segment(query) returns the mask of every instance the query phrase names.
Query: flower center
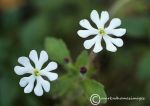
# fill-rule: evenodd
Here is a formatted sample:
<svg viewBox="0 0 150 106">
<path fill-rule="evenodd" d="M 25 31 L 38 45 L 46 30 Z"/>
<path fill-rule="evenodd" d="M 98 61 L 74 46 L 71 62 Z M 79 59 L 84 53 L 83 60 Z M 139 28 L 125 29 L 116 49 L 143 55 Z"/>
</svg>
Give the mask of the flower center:
<svg viewBox="0 0 150 106">
<path fill-rule="evenodd" d="M 38 69 L 34 69 L 34 74 L 36 77 L 40 75 L 40 73 Z"/>
<path fill-rule="evenodd" d="M 102 28 L 99 29 L 99 34 L 102 36 L 104 36 L 106 33 L 104 29 Z"/>
</svg>

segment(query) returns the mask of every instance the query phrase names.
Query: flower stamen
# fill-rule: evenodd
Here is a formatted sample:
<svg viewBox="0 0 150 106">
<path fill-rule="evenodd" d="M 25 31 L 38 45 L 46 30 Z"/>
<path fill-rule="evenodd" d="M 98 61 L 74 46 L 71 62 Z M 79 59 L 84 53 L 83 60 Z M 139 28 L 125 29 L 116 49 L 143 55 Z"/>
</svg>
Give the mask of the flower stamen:
<svg viewBox="0 0 150 106">
<path fill-rule="evenodd" d="M 34 74 L 36 77 L 40 75 L 40 73 L 38 69 L 34 69 Z"/>
<path fill-rule="evenodd" d="M 106 33 L 104 29 L 102 28 L 99 29 L 99 34 L 102 36 L 104 36 Z"/>
</svg>

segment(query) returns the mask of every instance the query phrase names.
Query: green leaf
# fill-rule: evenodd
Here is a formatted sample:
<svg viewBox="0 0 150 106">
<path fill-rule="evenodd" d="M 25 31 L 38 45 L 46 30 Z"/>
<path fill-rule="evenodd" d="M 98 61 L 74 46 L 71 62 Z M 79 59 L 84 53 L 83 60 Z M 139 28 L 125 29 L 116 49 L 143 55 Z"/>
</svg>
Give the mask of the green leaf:
<svg viewBox="0 0 150 106">
<path fill-rule="evenodd" d="M 81 67 L 89 65 L 88 64 L 88 59 L 89 59 L 87 51 L 82 51 L 82 52 L 78 57 L 76 61 L 75 66 L 79 69 Z"/>
<path fill-rule="evenodd" d="M 65 63 L 64 62 L 64 58 L 66 58 L 70 59 L 70 55 L 69 51 L 66 46 L 64 42 L 62 41 L 64 40 L 53 38 L 47 38 L 45 42 L 45 47 L 51 59 L 56 61 L 60 63 L 61 64 Z"/>
<path fill-rule="evenodd" d="M 53 88 L 52 86 L 52 92 L 55 98 L 56 97 L 59 96 L 57 97 L 63 96 L 69 91 L 71 91 L 71 87 L 72 88 L 74 83 L 73 83 L 75 79 L 73 76 L 67 75 L 63 75 L 65 76 L 61 76 L 56 82 L 52 84 Z"/>
<path fill-rule="evenodd" d="M 83 86 L 85 93 L 86 97 L 89 99 L 90 98 L 92 94 L 97 94 L 101 97 L 99 98 L 106 98 L 107 97 L 105 91 L 104 90 L 104 86 L 98 82 L 94 81 L 96 80 L 85 79 L 84 81 L 83 79 Z M 101 99 L 100 103 L 106 103 L 107 101 L 107 99 Z"/>
<path fill-rule="evenodd" d="M 149 52 L 143 56 L 138 66 L 138 76 L 142 79 L 150 79 L 150 52 Z"/>
<path fill-rule="evenodd" d="M 96 70 L 95 69 L 93 66 L 89 64 L 89 56 L 87 51 L 82 51 L 80 55 L 78 57 L 76 61 L 75 66 L 77 69 L 77 71 L 79 71 L 81 67 L 86 67 L 87 69 L 86 77 L 87 75 L 87 77 L 91 77 L 93 74 L 93 72 L 94 74 Z"/>
</svg>

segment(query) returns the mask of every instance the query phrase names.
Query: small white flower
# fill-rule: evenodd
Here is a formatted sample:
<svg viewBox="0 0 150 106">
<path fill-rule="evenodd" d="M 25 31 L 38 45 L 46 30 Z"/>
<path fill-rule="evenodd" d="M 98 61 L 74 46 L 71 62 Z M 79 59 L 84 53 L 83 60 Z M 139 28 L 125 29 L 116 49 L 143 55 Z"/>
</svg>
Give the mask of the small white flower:
<svg viewBox="0 0 150 106">
<path fill-rule="evenodd" d="M 49 92 L 50 90 L 50 83 L 43 78 L 43 77 L 47 77 L 50 81 L 53 81 L 57 79 L 58 78 L 58 74 L 51 72 L 51 71 L 56 69 L 57 67 L 57 63 L 53 62 L 50 62 L 46 67 L 42 69 L 42 67 L 44 64 L 44 63 L 48 61 L 48 53 L 47 55 L 46 51 L 41 51 L 40 56 L 38 59 L 38 55 L 36 51 L 34 50 L 32 50 L 29 55 L 29 58 L 23 56 L 18 59 L 18 62 L 23 66 L 15 66 L 14 70 L 17 75 L 31 74 L 31 75 L 27 77 L 23 77 L 20 81 L 19 83 L 21 87 L 25 87 L 24 90 L 25 93 L 30 93 L 34 88 L 34 91 L 35 95 L 40 96 L 44 95 L 43 94 L 43 88 L 45 92 Z M 32 61 L 35 65 L 36 66 L 32 66 L 30 62 L 31 59 Z M 36 80 L 36 85 L 35 83 Z M 35 89 L 34 87 L 35 84 Z"/>
<path fill-rule="evenodd" d="M 86 49 L 90 49 L 93 45 L 94 47 L 93 52 L 97 53 L 101 51 L 103 48 L 101 44 L 102 39 L 104 39 L 104 40 L 106 44 L 106 49 L 109 51 L 113 52 L 117 51 L 117 49 L 114 45 L 118 46 L 116 47 L 121 47 L 123 46 L 123 42 L 122 39 L 118 38 L 113 38 L 109 35 L 115 35 L 113 36 L 119 37 L 123 36 L 126 32 L 126 29 L 120 28 L 116 28 L 119 27 L 121 24 L 121 20 L 118 18 L 116 18 L 112 19 L 108 27 L 105 27 L 106 22 L 109 20 L 109 15 L 107 11 L 102 11 L 101 16 L 100 18 L 99 15 L 97 11 L 95 10 L 94 9 L 91 13 L 91 17 L 90 15 L 92 21 L 96 24 L 97 28 L 93 28 L 87 19 L 84 19 L 80 21 L 80 25 L 87 30 L 80 30 L 77 32 L 80 37 L 85 38 L 86 38 L 92 35 L 93 36 L 95 37 L 89 40 L 87 40 L 84 42 L 84 46 Z"/>
</svg>

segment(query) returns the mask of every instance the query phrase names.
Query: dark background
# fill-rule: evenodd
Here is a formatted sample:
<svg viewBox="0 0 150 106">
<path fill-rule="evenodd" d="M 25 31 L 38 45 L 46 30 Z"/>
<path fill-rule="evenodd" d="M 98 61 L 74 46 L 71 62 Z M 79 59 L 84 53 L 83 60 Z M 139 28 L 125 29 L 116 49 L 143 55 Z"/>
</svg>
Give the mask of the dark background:
<svg viewBox="0 0 150 106">
<path fill-rule="evenodd" d="M 121 38 L 124 40 L 124 46 L 118 49 L 117 53 L 112 53 L 105 50 L 99 53 L 97 58 L 95 64 L 98 70 L 97 74 L 95 77 L 96 80 L 101 82 L 105 86 L 105 90 L 108 96 L 131 97 L 144 97 L 147 99 L 144 101 L 108 101 L 105 106 L 150 106 L 150 39 L 150 0 L 0 0 L 0 106 L 57 106 L 61 106 L 62 98 L 52 98 L 52 94 L 46 94 L 42 97 L 36 97 L 33 93 L 29 94 L 24 94 L 22 89 L 18 84 L 20 76 L 15 75 L 14 70 L 14 66 L 18 64 L 17 61 L 18 57 L 23 55 L 28 56 L 30 50 L 35 49 L 39 51 L 44 49 L 45 38 L 51 36 L 63 39 L 66 43 L 71 52 L 74 61 L 76 57 L 84 48 L 82 44 L 84 39 L 81 39 L 77 34 L 77 30 L 81 29 L 79 25 L 79 21 L 84 18 L 90 19 L 90 12 L 94 9 L 100 12 L 104 10 L 109 11 L 112 17 L 117 17 L 121 18 L 122 22 L 122 27 L 127 29 L 127 34 Z M 76 106 L 75 104 L 71 104 Z"/>
</svg>

